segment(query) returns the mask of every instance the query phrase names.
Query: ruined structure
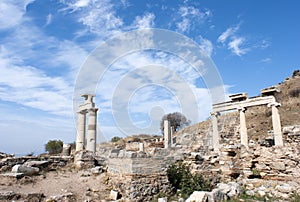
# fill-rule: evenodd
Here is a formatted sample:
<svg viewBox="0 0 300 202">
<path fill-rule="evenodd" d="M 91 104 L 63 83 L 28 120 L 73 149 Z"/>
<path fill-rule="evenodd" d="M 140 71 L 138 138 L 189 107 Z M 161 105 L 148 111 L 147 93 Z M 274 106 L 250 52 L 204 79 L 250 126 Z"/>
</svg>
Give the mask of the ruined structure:
<svg viewBox="0 0 300 202">
<path fill-rule="evenodd" d="M 84 94 L 81 96 L 85 98 L 85 100 L 83 104 L 79 106 L 78 115 L 77 135 L 76 144 L 76 151 L 82 151 L 84 150 L 94 152 L 96 151 L 96 147 L 97 125 L 97 114 L 98 108 L 95 108 L 95 103 L 93 102 L 94 94 Z M 86 127 L 86 123 L 88 119 L 88 127 Z M 87 132 L 87 137 L 86 134 L 86 130 Z M 87 116 L 88 113 L 88 118 Z"/>
<path fill-rule="evenodd" d="M 218 120 L 218 116 L 223 112 L 235 110 L 238 110 L 240 115 L 240 132 L 241 144 L 248 148 L 248 137 L 247 132 L 245 112 L 246 112 L 247 108 L 260 105 L 266 105 L 272 108 L 272 120 L 274 135 L 274 141 L 276 146 L 283 146 L 282 134 L 281 127 L 280 116 L 278 110 L 280 103 L 276 102 L 274 95 L 275 92 L 278 92 L 278 89 L 275 87 L 269 87 L 271 88 L 261 89 L 261 96 L 248 98 L 248 93 L 242 93 L 236 94 L 229 96 L 231 101 L 215 104 L 213 105 L 213 109 L 211 113 L 212 117 L 213 133 L 213 146 L 214 150 L 219 151 L 219 143 Z"/>
<path fill-rule="evenodd" d="M 164 148 L 170 148 L 171 146 L 171 138 L 172 140 L 171 133 L 171 129 L 169 120 L 164 120 Z"/>
</svg>

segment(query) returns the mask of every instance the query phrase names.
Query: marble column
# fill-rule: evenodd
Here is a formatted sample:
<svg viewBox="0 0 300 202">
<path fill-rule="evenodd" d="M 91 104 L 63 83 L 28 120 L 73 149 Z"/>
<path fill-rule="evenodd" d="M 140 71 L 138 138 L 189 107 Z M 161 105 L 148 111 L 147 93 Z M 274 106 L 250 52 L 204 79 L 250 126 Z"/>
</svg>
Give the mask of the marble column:
<svg viewBox="0 0 300 202">
<path fill-rule="evenodd" d="M 164 148 L 169 148 L 171 145 L 171 137 L 170 124 L 168 120 L 164 120 Z"/>
<path fill-rule="evenodd" d="M 175 131 L 173 126 L 171 127 L 170 128 L 170 138 L 171 136 L 170 141 L 170 145 L 172 146 L 174 142 L 173 137 L 174 131 Z"/>
<path fill-rule="evenodd" d="M 245 146 L 247 149 L 248 147 L 248 137 L 247 132 L 246 119 L 245 114 L 246 108 L 242 107 L 238 108 L 238 109 L 240 116 L 240 132 L 241 144 Z"/>
<path fill-rule="evenodd" d="M 213 131 L 212 140 L 213 148 L 215 151 L 219 151 L 219 138 L 218 123 L 218 119 L 219 113 L 217 112 L 213 112 L 212 114 L 211 112 L 212 120 Z"/>
<path fill-rule="evenodd" d="M 271 107 L 272 111 L 272 123 L 273 127 L 274 137 L 275 146 L 283 146 L 282 132 L 281 127 L 280 115 L 279 114 L 278 108 L 280 105 L 280 103 L 274 102 L 275 103 L 271 103 L 267 106 Z"/>
<path fill-rule="evenodd" d="M 88 110 L 89 114 L 88 123 L 88 130 L 87 139 L 86 150 L 88 151 L 95 152 L 96 150 L 96 144 L 97 126 L 97 114 L 98 108 L 92 108 Z"/>
<path fill-rule="evenodd" d="M 144 152 L 144 144 L 145 143 L 141 142 L 139 144 L 139 151 Z"/>
<path fill-rule="evenodd" d="M 78 117 L 77 130 L 76 147 L 76 151 L 80 151 L 84 150 L 85 140 L 85 134 L 86 118 L 86 110 L 83 110 L 78 112 Z"/>
</svg>

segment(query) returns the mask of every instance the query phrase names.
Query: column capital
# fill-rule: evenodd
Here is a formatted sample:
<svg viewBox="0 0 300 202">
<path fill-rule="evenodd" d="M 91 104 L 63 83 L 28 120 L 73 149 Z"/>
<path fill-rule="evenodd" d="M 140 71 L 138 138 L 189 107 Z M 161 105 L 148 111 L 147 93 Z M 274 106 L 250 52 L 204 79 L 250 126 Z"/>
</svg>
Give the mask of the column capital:
<svg viewBox="0 0 300 202">
<path fill-rule="evenodd" d="M 245 112 L 247 109 L 246 107 L 238 106 L 237 109 L 239 111 Z"/>
<path fill-rule="evenodd" d="M 77 111 L 78 115 L 79 113 L 82 114 L 86 114 L 88 112 L 86 111 L 88 110 L 85 109 Z"/>
<path fill-rule="evenodd" d="M 98 110 L 98 108 L 91 108 L 87 110 L 89 111 L 87 112 L 95 112 L 95 114 Z"/>
<path fill-rule="evenodd" d="M 281 104 L 277 102 L 274 102 L 270 103 L 266 106 L 270 107 L 275 106 L 276 107 L 280 107 L 281 105 Z"/>
<path fill-rule="evenodd" d="M 212 116 L 219 116 L 220 114 L 220 112 L 214 111 L 209 114 Z"/>
</svg>

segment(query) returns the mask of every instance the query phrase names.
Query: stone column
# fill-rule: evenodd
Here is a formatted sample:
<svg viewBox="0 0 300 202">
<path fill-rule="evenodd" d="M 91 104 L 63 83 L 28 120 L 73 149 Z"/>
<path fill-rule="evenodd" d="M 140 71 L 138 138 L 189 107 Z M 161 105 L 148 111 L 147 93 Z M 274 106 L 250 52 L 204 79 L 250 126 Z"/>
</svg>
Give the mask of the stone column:
<svg viewBox="0 0 300 202">
<path fill-rule="evenodd" d="M 86 117 L 86 110 L 83 110 L 78 112 L 78 119 L 77 130 L 76 147 L 76 151 L 80 151 L 84 150 L 85 136 Z"/>
<path fill-rule="evenodd" d="M 63 148 L 62 153 L 61 151 L 62 156 L 70 156 L 71 150 L 71 144 L 63 144 Z"/>
<path fill-rule="evenodd" d="M 169 148 L 171 145 L 171 137 L 170 124 L 168 120 L 164 120 L 164 148 Z"/>
<path fill-rule="evenodd" d="M 279 105 L 280 107 L 280 103 L 274 102 L 269 104 L 268 107 L 271 107 L 272 111 L 272 123 L 273 127 L 274 137 L 275 146 L 283 146 L 283 141 L 282 136 L 281 125 L 280 116 L 278 110 Z"/>
<path fill-rule="evenodd" d="M 87 141 L 86 150 L 94 152 L 96 151 L 96 144 L 97 126 L 97 113 L 98 109 L 96 108 L 92 108 L 87 111 L 89 111 L 88 126 L 88 130 Z"/>
<path fill-rule="evenodd" d="M 219 136 L 218 125 L 218 121 L 217 116 L 218 118 L 219 114 L 218 112 L 213 112 L 212 114 L 211 112 L 212 120 L 213 131 L 212 140 L 213 148 L 215 151 L 219 151 Z"/>
<path fill-rule="evenodd" d="M 174 127 L 172 127 L 174 126 L 170 127 L 170 138 L 171 136 L 170 141 L 170 142 L 171 147 L 174 143 L 173 137 L 174 131 Z"/>
<path fill-rule="evenodd" d="M 141 142 L 139 144 L 139 151 L 145 152 L 144 151 L 144 144 L 145 143 Z"/>
<path fill-rule="evenodd" d="M 245 146 L 247 149 L 248 147 L 248 137 L 247 132 L 246 119 L 245 114 L 246 108 L 242 107 L 241 107 L 239 108 L 238 109 L 238 110 L 240 114 L 240 132 L 241 144 Z"/>
</svg>

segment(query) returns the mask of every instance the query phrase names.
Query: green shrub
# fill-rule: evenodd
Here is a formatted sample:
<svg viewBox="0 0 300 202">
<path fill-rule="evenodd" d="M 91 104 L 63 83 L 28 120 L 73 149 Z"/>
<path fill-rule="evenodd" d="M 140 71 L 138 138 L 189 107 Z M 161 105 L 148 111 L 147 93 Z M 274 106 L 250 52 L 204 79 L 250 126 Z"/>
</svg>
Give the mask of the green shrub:
<svg viewBox="0 0 300 202">
<path fill-rule="evenodd" d="M 289 91 L 289 95 L 292 97 L 299 97 L 300 95 L 300 89 L 294 89 Z"/>
<path fill-rule="evenodd" d="M 253 175 L 259 176 L 260 175 L 260 171 L 256 169 L 253 169 L 252 172 Z"/>
<path fill-rule="evenodd" d="M 300 195 L 296 192 L 294 192 L 291 196 L 291 202 L 299 202 L 300 200 Z"/>
<path fill-rule="evenodd" d="M 192 174 L 190 171 L 189 167 L 181 161 L 177 161 L 179 162 L 174 163 L 169 166 L 167 170 L 167 174 L 169 181 L 175 190 L 180 190 L 182 198 L 186 198 L 194 191 L 210 191 L 211 189 L 210 185 L 210 181 L 204 179 L 202 175 L 198 174 Z"/>
<path fill-rule="evenodd" d="M 49 151 L 49 154 L 58 154 L 62 152 L 63 144 L 64 143 L 60 140 L 51 140 L 45 145 L 45 149 L 48 153 Z"/>
<path fill-rule="evenodd" d="M 112 138 L 111 141 L 112 142 L 117 142 L 123 138 L 116 136 Z"/>
</svg>

